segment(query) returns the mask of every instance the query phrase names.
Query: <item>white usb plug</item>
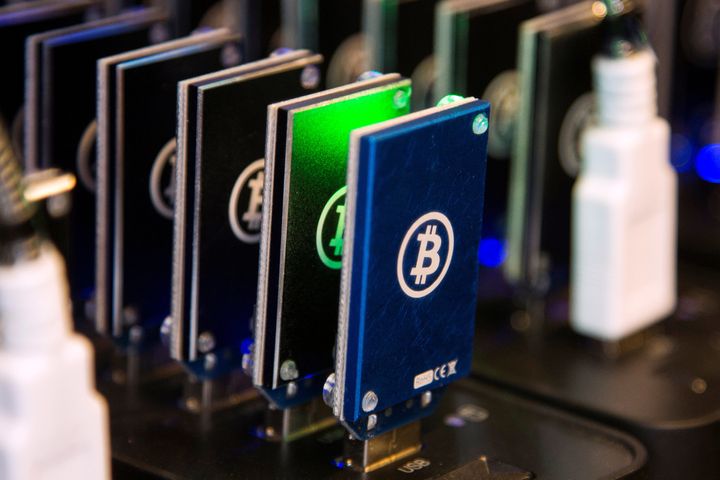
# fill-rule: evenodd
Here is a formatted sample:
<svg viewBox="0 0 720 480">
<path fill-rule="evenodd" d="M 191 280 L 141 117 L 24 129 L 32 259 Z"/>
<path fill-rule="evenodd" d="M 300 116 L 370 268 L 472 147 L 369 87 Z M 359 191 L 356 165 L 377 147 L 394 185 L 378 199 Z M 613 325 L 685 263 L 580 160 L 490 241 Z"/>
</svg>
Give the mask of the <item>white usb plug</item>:
<svg viewBox="0 0 720 480">
<path fill-rule="evenodd" d="M 0 478 L 4 480 L 23 480 L 46 479 L 60 480 L 95 479 L 110 479 L 110 464 L 107 408 L 104 399 L 95 391 L 92 348 L 87 340 L 72 332 L 71 309 L 63 259 L 50 244 L 41 246 L 37 257 L 0 267 Z"/>
<path fill-rule="evenodd" d="M 581 171 L 573 190 L 572 203 L 571 308 L 571 324 L 578 333 L 604 341 L 616 341 L 645 328 L 671 314 L 676 304 L 676 276 L 677 178 L 669 160 L 669 127 L 665 120 L 657 116 L 655 57 L 649 49 L 643 49 L 623 58 L 597 57 L 592 64 L 593 69 L 598 121 L 583 133 Z"/>
</svg>

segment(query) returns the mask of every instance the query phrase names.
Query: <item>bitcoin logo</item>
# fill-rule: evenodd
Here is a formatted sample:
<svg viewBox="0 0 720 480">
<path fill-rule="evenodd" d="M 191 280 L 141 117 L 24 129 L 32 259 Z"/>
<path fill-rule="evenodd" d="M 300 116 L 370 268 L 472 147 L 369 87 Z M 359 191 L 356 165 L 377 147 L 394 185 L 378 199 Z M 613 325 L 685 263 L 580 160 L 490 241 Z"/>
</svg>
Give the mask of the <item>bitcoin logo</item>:
<svg viewBox="0 0 720 480">
<path fill-rule="evenodd" d="M 76 160 L 78 176 L 82 185 L 90 192 L 96 193 L 96 165 L 95 150 L 97 134 L 97 122 L 94 118 L 89 124 L 84 131 L 78 146 Z"/>
<path fill-rule="evenodd" d="M 264 177 L 264 159 L 258 159 L 246 167 L 238 177 L 233 187 L 228 208 L 228 218 L 232 231 L 239 240 L 249 244 L 258 243 L 260 236 L 262 213 Z"/>
<path fill-rule="evenodd" d="M 445 215 L 439 212 L 430 212 L 417 219 L 408 230 L 400 247 L 397 262 L 397 276 L 400 286 L 404 293 L 413 298 L 420 298 L 426 296 L 437 288 L 448 271 L 452 258 L 454 246 L 454 235 L 451 223 Z"/>
<path fill-rule="evenodd" d="M 596 114 L 595 105 L 595 98 L 593 92 L 588 92 L 578 97 L 572 104 L 566 113 L 561 126 L 558 139 L 558 155 L 561 166 L 568 176 L 574 178 L 579 174 L 581 159 L 581 143 L 582 135 L 586 128 L 593 123 Z"/>
<path fill-rule="evenodd" d="M 324 207 L 317 225 L 316 234 L 316 248 L 319 256 L 324 265 L 332 269 L 340 269 L 342 265 L 343 239 L 345 223 L 345 199 L 347 187 L 345 185 L 332 195 Z"/>
<path fill-rule="evenodd" d="M 158 213 L 167 218 L 172 219 L 174 208 L 176 177 L 175 172 L 177 149 L 176 139 L 174 137 L 166 143 L 157 155 L 151 170 L 150 183 L 150 195 L 152 203 Z"/>
<path fill-rule="evenodd" d="M 442 239 L 437 234 L 437 225 L 432 225 L 428 224 L 424 233 L 418 234 L 417 239 L 420 245 L 416 263 L 410 272 L 411 276 L 415 277 L 415 285 L 425 285 L 427 277 L 437 271 L 440 264 L 440 259 L 438 252 L 442 244 Z M 425 259 L 429 259 L 430 263 L 425 266 Z M 427 247 L 430 243 L 430 248 Z"/>
</svg>

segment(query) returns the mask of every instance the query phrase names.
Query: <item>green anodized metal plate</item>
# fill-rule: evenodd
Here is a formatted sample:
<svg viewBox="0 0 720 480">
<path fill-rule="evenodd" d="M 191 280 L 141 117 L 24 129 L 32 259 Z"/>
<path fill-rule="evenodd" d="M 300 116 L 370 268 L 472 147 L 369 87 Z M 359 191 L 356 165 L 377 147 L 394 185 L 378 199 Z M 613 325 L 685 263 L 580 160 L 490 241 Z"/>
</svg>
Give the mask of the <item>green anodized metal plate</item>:
<svg viewBox="0 0 720 480">
<path fill-rule="evenodd" d="M 281 159 L 266 168 L 266 179 L 272 176 L 274 185 L 284 184 L 282 201 L 273 201 L 269 214 L 269 228 L 274 232 L 282 231 L 279 239 L 274 233 L 269 245 L 270 257 L 279 248 L 279 269 L 277 277 L 268 278 L 268 283 L 277 283 L 266 300 L 270 307 L 260 309 L 265 315 L 264 339 L 256 340 L 262 349 L 273 348 L 273 357 L 263 355 L 273 366 L 265 364 L 262 371 L 272 368 L 272 381 L 264 386 L 276 389 L 298 379 L 304 379 L 298 386 L 306 385 L 318 394 L 326 376 L 333 367 L 333 354 L 337 327 L 339 288 L 344 222 L 344 196 L 350 132 L 354 129 L 397 117 L 409 112 L 410 80 L 397 78 L 378 86 L 377 81 L 365 88 L 341 95 L 291 108 L 287 113 L 287 136 L 278 135 L 275 142 L 285 145 L 284 168 L 273 168 Z"/>
</svg>

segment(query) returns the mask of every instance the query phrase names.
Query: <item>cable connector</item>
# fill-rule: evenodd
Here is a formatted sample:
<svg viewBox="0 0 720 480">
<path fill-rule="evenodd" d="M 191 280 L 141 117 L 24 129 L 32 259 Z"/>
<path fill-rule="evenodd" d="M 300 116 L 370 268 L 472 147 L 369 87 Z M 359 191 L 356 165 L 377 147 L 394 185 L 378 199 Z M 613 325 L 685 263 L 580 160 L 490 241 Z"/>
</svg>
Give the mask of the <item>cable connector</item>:
<svg viewBox="0 0 720 480">
<path fill-rule="evenodd" d="M 0 266 L 0 459 L 0 477 L 4 480 L 25 480 L 43 478 L 64 480 L 79 479 L 108 479 L 110 475 L 108 416 L 105 401 L 94 388 L 92 348 L 88 341 L 71 330 L 70 303 L 62 258 L 52 245 L 43 244 L 37 257 L 8 266 Z"/>
<path fill-rule="evenodd" d="M 656 99 L 655 56 L 647 49 L 622 58 L 597 57 L 593 63 L 598 115 L 597 123 L 586 130 L 582 138 L 581 172 L 573 190 L 571 279 L 571 321 L 575 331 L 600 340 L 617 341 L 645 328 L 671 314 L 676 304 L 676 272 L 677 178 L 669 160 L 669 126 L 665 120 L 657 116 Z"/>
</svg>

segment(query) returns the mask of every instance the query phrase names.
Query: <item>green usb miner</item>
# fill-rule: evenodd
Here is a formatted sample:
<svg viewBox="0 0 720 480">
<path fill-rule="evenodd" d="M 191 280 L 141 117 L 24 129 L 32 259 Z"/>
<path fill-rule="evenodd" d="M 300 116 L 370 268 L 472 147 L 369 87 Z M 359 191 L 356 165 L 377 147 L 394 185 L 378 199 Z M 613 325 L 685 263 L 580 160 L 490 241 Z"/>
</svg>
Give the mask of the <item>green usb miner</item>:
<svg viewBox="0 0 720 480">
<path fill-rule="evenodd" d="M 268 139 L 267 143 L 257 311 L 256 316 L 253 371 L 254 383 L 279 407 L 284 408 L 303 403 L 320 394 L 324 380 L 333 367 L 333 352 L 337 327 L 339 288 L 344 226 L 344 199 L 350 132 L 354 129 L 397 117 L 409 112 L 410 81 L 397 75 L 385 75 L 270 106 L 268 116 Z"/>
</svg>

